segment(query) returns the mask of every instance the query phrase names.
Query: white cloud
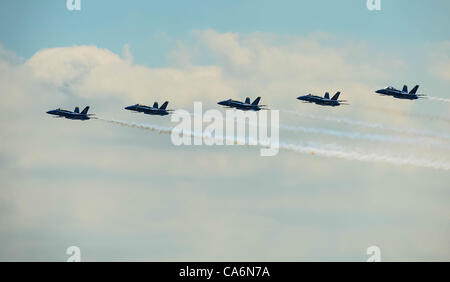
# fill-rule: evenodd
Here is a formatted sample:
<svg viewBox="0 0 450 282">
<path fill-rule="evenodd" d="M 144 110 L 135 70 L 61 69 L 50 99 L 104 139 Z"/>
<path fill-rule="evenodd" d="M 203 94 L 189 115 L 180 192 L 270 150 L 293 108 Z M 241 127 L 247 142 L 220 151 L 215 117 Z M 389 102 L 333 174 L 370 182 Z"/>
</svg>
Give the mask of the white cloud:
<svg viewBox="0 0 450 282">
<path fill-rule="evenodd" d="M 430 47 L 432 51 L 429 54 L 429 71 L 434 75 L 445 81 L 450 82 L 450 41 L 444 41 L 434 45 Z"/>
<path fill-rule="evenodd" d="M 95 46 L 75 46 L 40 50 L 28 60 L 23 60 L 0 48 L 0 120 L 2 128 L 0 204 L 2 222 L 0 239 L 1 259 L 64 259 L 65 246 L 82 241 L 83 254 L 94 259 L 128 258 L 157 259 L 269 259 L 287 260 L 335 258 L 364 260 L 364 249 L 375 241 L 386 245 L 386 258 L 401 259 L 403 254 L 424 255 L 426 259 L 448 258 L 448 228 L 444 228 L 449 213 L 445 195 L 448 177 L 441 172 L 375 165 L 285 153 L 271 159 L 262 159 L 248 148 L 174 148 L 169 142 L 169 137 L 92 121 L 84 123 L 53 119 L 43 113 L 52 106 L 95 102 L 104 109 L 93 112 L 103 115 L 123 115 L 130 120 L 140 119 L 154 123 L 162 120 L 127 113 L 116 106 L 136 102 L 151 103 L 155 100 L 169 99 L 175 108 L 191 105 L 194 100 L 214 102 L 223 97 L 261 96 L 275 107 L 290 107 L 298 94 L 308 91 L 344 90 L 344 97 L 367 103 L 360 95 L 372 92 L 372 80 L 383 80 L 388 74 L 383 65 L 391 63 L 382 54 L 374 53 L 363 44 L 326 45 L 325 41 L 335 39 L 322 34 L 301 38 L 259 33 L 244 35 L 207 30 L 197 32 L 201 51 L 182 43 L 171 53 L 178 65 L 157 68 L 136 64 L 132 59 L 131 46 L 124 46 L 123 56 Z M 199 64 L 197 56 L 207 51 L 212 58 L 208 65 Z M 300 110 L 329 114 L 327 110 L 308 105 Z M 399 59 L 388 72 L 405 67 Z M 356 107 L 336 109 L 345 113 L 353 113 Z M 296 140 L 309 141 L 311 136 L 295 135 Z M 424 227 L 422 232 L 412 232 L 418 226 Z M 433 242 L 426 242 L 430 235 L 434 235 Z"/>
</svg>

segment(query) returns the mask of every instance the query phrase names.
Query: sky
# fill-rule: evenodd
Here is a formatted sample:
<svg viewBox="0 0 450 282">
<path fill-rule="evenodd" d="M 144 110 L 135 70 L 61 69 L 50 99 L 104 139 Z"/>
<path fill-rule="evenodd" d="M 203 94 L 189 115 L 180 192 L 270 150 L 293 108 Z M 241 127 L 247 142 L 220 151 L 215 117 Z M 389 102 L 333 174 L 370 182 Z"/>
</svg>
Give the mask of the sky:
<svg viewBox="0 0 450 282">
<path fill-rule="evenodd" d="M 450 258 L 449 186 L 450 140 L 449 124 L 450 48 L 449 19 L 450 1 L 431 1 L 381 0 L 381 11 L 368 11 L 365 1 L 132 1 L 81 0 L 81 11 L 68 11 L 65 1 L 16 1 L 0 2 L 0 139 L 0 261 L 65 261 L 68 246 L 80 246 L 82 261 L 135 261 L 306 261 L 366 261 L 366 248 L 375 245 L 380 247 L 383 261 L 446 260 Z M 192 110 L 194 101 L 202 101 L 204 109 L 220 109 L 216 103 L 227 98 L 242 99 L 261 95 L 263 104 L 280 111 L 280 141 L 297 147 L 283 150 L 273 157 L 260 157 L 258 148 L 243 146 L 174 146 L 168 135 L 96 120 L 81 122 L 52 118 L 44 113 L 51 109 L 91 106 L 90 111 L 103 119 L 168 127 L 174 126 L 170 119 L 129 113 L 122 108 L 130 104 L 170 101 L 169 108 Z M 400 88 L 405 83 L 410 89 L 417 84 L 430 99 L 408 101 L 376 96 L 373 91 L 391 85 Z M 349 101 L 349 105 L 331 108 L 296 102 L 295 97 L 309 93 L 321 95 L 342 91 L 341 98 Z M 299 148 L 312 148 L 313 153 L 301 153 Z"/>
</svg>

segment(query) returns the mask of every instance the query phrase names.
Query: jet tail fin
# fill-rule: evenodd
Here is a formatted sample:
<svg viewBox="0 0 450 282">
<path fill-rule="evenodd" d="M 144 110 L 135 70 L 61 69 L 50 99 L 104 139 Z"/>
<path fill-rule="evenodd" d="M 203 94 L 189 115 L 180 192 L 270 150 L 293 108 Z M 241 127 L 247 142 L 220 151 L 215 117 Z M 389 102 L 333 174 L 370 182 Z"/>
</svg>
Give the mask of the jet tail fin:
<svg viewBox="0 0 450 282">
<path fill-rule="evenodd" d="M 402 91 L 408 93 L 408 89 L 407 85 L 404 85 Z"/>
<path fill-rule="evenodd" d="M 90 107 L 88 106 L 86 106 L 81 113 L 82 114 L 87 114 Z"/>
<path fill-rule="evenodd" d="M 75 107 L 74 112 L 75 113 L 79 113 L 79 107 Z"/>
<path fill-rule="evenodd" d="M 416 85 L 410 92 L 409 94 L 414 94 L 415 95 L 419 87 L 419 85 Z"/>
<path fill-rule="evenodd" d="M 245 102 L 246 104 L 250 104 L 251 102 L 250 98 L 248 97 L 246 97 Z"/>
<path fill-rule="evenodd" d="M 154 102 L 153 107 L 154 108 L 156 108 L 157 110 L 158 106 L 158 102 Z"/>
<path fill-rule="evenodd" d="M 338 100 L 340 93 L 341 92 L 337 92 L 332 98 L 331 100 Z"/>
<path fill-rule="evenodd" d="M 168 105 L 168 101 L 166 101 L 161 105 L 160 109 L 161 109 L 165 110 Z"/>
<path fill-rule="evenodd" d="M 330 99 L 329 94 L 327 91 L 324 96 L 325 99 Z"/>
<path fill-rule="evenodd" d="M 260 101 L 261 97 L 257 97 L 252 104 L 253 105 L 258 105 Z"/>
</svg>

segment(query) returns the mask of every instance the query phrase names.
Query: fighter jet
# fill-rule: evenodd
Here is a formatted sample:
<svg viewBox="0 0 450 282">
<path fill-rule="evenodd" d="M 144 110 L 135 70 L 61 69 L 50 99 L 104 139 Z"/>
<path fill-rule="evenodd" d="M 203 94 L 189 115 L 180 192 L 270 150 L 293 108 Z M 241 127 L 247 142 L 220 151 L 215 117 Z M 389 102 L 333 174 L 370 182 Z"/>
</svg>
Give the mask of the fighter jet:
<svg viewBox="0 0 450 282">
<path fill-rule="evenodd" d="M 93 114 L 88 114 L 89 106 L 86 106 L 80 114 L 79 107 L 75 107 L 74 111 L 64 110 L 60 108 L 53 110 L 48 111 L 47 114 L 54 115 L 56 119 L 57 118 L 65 118 L 75 120 L 89 120 L 90 118 Z"/>
<path fill-rule="evenodd" d="M 396 98 L 414 100 L 425 96 L 426 95 L 420 94 L 416 94 L 417 91 L 420 85 L 416 85 L 408 94 L 408 89 L 407 85 L 404 85 L 402 90 L 401 91 L 390 86 L 384 89 L 377 90 L 376 93 L 383 95 L 392 96 Z"/>
<path fill-rule="evenodd" d="M 244 102 L 239 101 L 230 99 L 218 102 L 218 104 L 226 107 L 233 108 L 246 111 L 250 110 L 255 111 L 260 111 L 266 105 L 258 105 L 260 101 L 261 97 L 257 97 L 252 104 L 249 97 L 247 97 Z"/>
<path fill-rule="evenodd" d="M 345 100 L 338 100 L 340 93 L 341 92 L 337 92 L 330 100 L 330 97 L 328 92 L 326 92 L 324 96 L 325 97 L 322 97 L 310 94 L 302 96 L 297 97 L 297 99 L 302 101 L 306 103 L 313 103 L 324 106 L 333 106 L 331 107 L 339 106 L 345 103 L 342 103 L 347 101 Z"/>
<path fill-rule="evenodd" d="M 158 104 L 156 101 L 153 105 L 153 107 L 138 104 L 125 107 L 126 110 L 128 110 L 136 112 L 142 112 L 146 114 L 163 116 L 168 115 L 171 110 L 167 110 L 166 108 L 168 104 L 168 101 L 165 101 L 158 109 Z"/>
</svg>

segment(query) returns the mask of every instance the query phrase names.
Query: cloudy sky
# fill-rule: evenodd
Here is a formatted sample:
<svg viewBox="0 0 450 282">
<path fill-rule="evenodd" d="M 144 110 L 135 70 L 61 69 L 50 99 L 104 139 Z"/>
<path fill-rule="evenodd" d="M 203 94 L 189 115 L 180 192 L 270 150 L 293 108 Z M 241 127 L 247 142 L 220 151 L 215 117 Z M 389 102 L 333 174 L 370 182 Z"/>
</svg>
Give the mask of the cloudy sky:
<svg viewBox="0 0 450 282">
<path fill-rule="evenodd" d="M 18 0 L 0 2 L 0 260 L 65 261 L 67 246 L 81 247 L 82 260 L 181 260 L 296 261 L 301 260 L 366 261 L 366 248 L 373 245 L 380 246 L 383 260 L 450 260 L 450 254 L 450 99 L 450 66 L 449 1 L 382 0 L 381 11 L 368 11 L 365 0 L 338 1 L 132 1 L 81 0 L 81 11 L 68 11 L 65 1 L 32 1 Z M 275 157 L 261 157 L 258 148 L 242 146 L 173 146 L 169 135 L 93 120 L 82 122 L 52 118 L 44 113 L 51 109 L 91 106 L 91 111 L 101 118 L 168 127 L 174 126 L 170 119 L 128 113 L 122 108 L 130 104 L 169 100 L 169 108 L 192 110 L 194 101 L 202 101 L 204 109 L 220 109 L 215 102 L 229 98 L 241 99 L 262 96 L 262 103 L 280 111 L 280 140 L 298 150 L 283 150 Z M 390 85 L 400 88 L 404 84 L 421 86 L 419 91 L 432 98 L 409 102 L 375 95 L 373 91 Z M 321 95 L 340 91 L 350 105 L 332 108 L 300 103 L 294 98 L 309 93 Z"/>
</svg>

